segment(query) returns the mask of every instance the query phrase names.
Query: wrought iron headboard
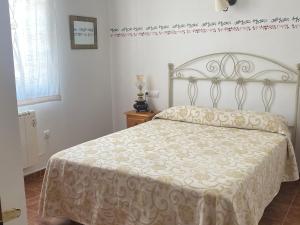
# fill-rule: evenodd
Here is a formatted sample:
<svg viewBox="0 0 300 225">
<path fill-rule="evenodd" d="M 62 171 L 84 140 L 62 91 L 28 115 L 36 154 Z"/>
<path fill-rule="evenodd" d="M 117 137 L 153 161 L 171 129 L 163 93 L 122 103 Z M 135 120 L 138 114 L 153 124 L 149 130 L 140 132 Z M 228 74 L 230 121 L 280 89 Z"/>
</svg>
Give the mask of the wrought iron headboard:
<svg viewBox="0 0 300 225">
<path fill-rule="evenodd" d="M 211 82 L 210 87 L 210 98 L 213 107 L 217 108 L 222 95 L 222 88 L 221 84 L 225 82 L 231 82 L 235 83 L 235 98 L 238 110 L 243 110 L 247 97 L 247 83 L 261 83 L 261 100 L 264 106 L 264 111 L 270 112 L 275 95 L 274 84 L 290 84 L 294 86 L 296 94 L 295 101 L 295 122 L 294 126 L 296 130 L 299 106 L 300 64 L 298 64 L 298 71 L 290 68 L 280 63 L 268 58 L 252 54 L 235 52 L 226 52 L 224 53 L 218 53 L 202 56 L 187 62 L 175 68 L 174 64 L 169 64 L 169 107 L 173 106 L 174 90 L 174 80 L 180 80 L 187 81 L 188 85 L 187 92 L 189 99 L 191 105 L 195 105 L 198 97 L 198 82 L 203 81 Z M 256 66 L 256 61 L 259 61 L 263 68 L 257 71 Z M 196 63 L 200 69 L 195 67 Z"/>
</svg>

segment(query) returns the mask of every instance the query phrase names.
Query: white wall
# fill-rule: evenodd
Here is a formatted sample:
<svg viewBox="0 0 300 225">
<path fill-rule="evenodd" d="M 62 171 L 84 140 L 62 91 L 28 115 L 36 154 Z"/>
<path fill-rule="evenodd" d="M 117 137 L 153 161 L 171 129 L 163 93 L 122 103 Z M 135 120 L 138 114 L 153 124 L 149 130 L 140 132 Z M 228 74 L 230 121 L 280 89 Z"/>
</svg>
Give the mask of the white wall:
<svg viewBox="0 0 300 225">
<path fill-rule="evenodd" d="M 1 30 L 0 53 L 0 130 L 0 197 L 2 204 L 2 211 L 14 208 L 20 208 L 22 211 L 22 216 L 18 219 L 5 224 L 7 225 L 26 224 L 26 214 L 25 199 L 23 174 L 21 168 L 21 151 L 17 118 L 17 105 L 14 78 L 13 60 L 11 40 L 10 26 L 8 8 L 8 0 L 0 0 L 0 24 Z"/>
<path fill-rule="evenodd" d="M 61 76 L 61 87 L 62 101 L 46 103 L 26 107 L 22 107 L 18 110 L 24 110 L 31 109 L 36 110 L 37 115 L 39 142 L 41 157 L 40 163 L 33 167 L 25 170 L 25 174 L 29 173 L 44 167 L 49 156 L 59 151 L 92 139 L 94 139 L 109 133 L 112 131 L 111 101 L 111 80 L 109 70 L 109 41 L 107 33 L 107 1 L 103 0 L 63 0 L 57 1 L 58 37 L 60 58 Z M 89 16 L 98 18 L 98 28 L 99 50 L 71 50 L 70 46 L 69 27 L 69 15 Z M 46 141 L 43 136 L 43 131 L 50 128 L 50 139 Z"/>
<path fill-rule="evenodd" d="M 160 97 L 151 103 L 158 109 L 165 109 L 168 103 L 167 76 L 167 64 L 171 62 L 178 65 L 188 60 L 208 53 L 234 51 L 246 52 L 273 58 L 296 69 L 296 64 L 300 62 L 300 46 L 299 42 L 300 34 L 300 29 L 295 30 L 263 31 L 224 33 L 218 33 L 166 36 L 111 38 L 111 62 L 110 66 L 113 82 L 113 121 L 115 130 L 125 128 L 125 119 L 123 113 L 132 108 L 135 97 L 134 75 L 143 73 L 148 79 L 149 89 L 160 90 Z M 110 0 L 110 27 L 122 27 L 158 25 L 182 23 L 189 23 L 210 21 L 246 19 L 279 17 L 286 16 L 290 17 L 299 15 L 300 0 L 279 1 L 267 0 L 238 0 L 237 5 L 229 9 L 228 13 L 218 13 L 214 11 L 214 0 L 190 0 L 186 1 L 178 0 L 154 0 L 150 1 L 142 0 Z M 298 147 L 297 153 L 300 162 L 300 151 Z"/>
</svg>

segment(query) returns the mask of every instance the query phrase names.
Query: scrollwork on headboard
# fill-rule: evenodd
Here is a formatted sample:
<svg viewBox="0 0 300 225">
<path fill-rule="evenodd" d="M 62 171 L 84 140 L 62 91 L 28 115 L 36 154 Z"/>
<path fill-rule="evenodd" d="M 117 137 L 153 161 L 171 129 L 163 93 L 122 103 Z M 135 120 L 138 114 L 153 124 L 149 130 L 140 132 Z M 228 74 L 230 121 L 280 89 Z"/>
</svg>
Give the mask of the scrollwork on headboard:
<svg viewBox="0 0 300 225">
<path fill-rule="evenodd" d="M 175 68 L 174 64 L 169 64 L 169 106 L 173 106 L 174 88 L 174 80 L 182 80 L 188 82 L 187 93 L 191 105 L 195 105 L 197 101 L 199 92 L 198 82 L 202 81 L 206 81 L 210 82 L 210 98 L 213 107 L 218 107 L 219 102 L 222 97 L 222 83 L 227 82 L 232 82 L 235 84 L 234 97 L 238 109 L 243 111 L 245 102 L 247 101 L 247 83 L 261 83 L 261 100 L 264 106 L 264 111 L 268 112 L 271 111 L 272 105 L 276 95 L 274 87 L 277 84 L 291 84 L 295 87 L 296 95 L 296 108 L 295 117 L 297 122 L 299 91 L 299 80 L 300 64 L 298 67 L 298 71 L 292 69 L 271 59 L 264 57 L 246 53 L 230 52 L 207 55 L 191 60 Z"/>
</svg>

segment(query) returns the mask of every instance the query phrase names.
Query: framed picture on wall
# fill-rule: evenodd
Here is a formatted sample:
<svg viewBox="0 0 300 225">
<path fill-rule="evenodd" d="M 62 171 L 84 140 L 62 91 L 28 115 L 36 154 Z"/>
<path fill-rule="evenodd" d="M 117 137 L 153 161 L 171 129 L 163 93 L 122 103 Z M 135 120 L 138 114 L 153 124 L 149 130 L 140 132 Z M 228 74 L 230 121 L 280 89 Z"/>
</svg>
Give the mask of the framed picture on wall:
<svg viewBox="0 0 300 225">
<path fill-rule="evenodd" d="M 70 23 L 70 28 L 71 48 L 74 49 L 96 49 L 98 48 L 97 29 L 97 19 L 98 18 L 77 16 L 72 15 L 69 17 Z"/>
</svg>

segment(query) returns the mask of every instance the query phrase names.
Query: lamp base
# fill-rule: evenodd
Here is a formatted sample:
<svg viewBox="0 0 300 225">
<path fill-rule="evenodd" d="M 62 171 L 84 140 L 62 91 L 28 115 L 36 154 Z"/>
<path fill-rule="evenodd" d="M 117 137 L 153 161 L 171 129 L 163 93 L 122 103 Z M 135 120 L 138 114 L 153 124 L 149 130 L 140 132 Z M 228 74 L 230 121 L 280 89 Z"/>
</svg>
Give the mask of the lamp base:
<svg viewBox="0 0 300 225">
<path fill-rule="evenodd" d="M 143 100 L 141 101 L 136 101 L 136 102 L 133 106 L 135 110 L 136 108 L 136 112 L 147 112 L 149 111 L 149 107 L 147 102 L 145 101 L 147 100 Z"/>
</svg>

